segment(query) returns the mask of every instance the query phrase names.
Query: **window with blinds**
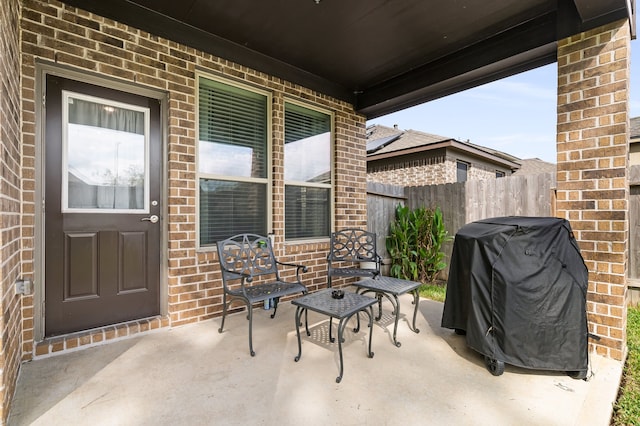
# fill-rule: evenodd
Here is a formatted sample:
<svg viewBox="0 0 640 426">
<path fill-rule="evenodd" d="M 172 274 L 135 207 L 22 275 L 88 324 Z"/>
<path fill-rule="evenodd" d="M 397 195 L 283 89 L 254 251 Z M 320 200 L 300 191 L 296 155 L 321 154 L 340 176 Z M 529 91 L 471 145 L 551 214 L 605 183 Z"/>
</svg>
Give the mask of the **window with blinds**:
<svg viewBox="0 0 640 426">
<path fill-rule="evenodd" d="M 212 245 L 217 241 L 239 233 L 253 233 L 265 235 L 269 232 L 267 228 L 269 175 L 268 168 L 268 99 L 267 95 L 199 76 L 198 121 L 199 142 L 198 147 L 199 197 L 199 242 L 201 247 Z"/>
<path fill-rule="evenodd" d="M 329 114 L 288 102 L 285 105 L 285 222 L 285 238 L 289 240 L 324 237 L 330 235 L 331 217 L 331 209 L 332 175 L 331 164 L 332 118 Z"/>
<path fill-rule="evenodd" d="M 466 182 L 467 180 L 468 167 L 469 167 L 468 163 L 463 162 L 461 161 L 457 161 L 457 182 Z"/>
</svg>

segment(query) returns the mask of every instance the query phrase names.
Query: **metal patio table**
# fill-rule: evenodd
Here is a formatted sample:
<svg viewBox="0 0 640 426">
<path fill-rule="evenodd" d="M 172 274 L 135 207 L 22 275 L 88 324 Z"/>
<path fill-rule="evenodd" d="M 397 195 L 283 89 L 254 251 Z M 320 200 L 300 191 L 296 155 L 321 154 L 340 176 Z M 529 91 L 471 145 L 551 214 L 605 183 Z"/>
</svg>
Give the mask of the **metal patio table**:
<svg viewBox="0 0 640 426">
<path fill-rule="evenodd" d="M 382 296 L 386 297 L 393 305 L 393 311 L 395 315 L 395 320 L 393 336 L 393 340 L 396 347 L 400 347 L 401 343 L 396 338 L 400 312 L 400 306 L 398 296 L 408 293 L 412 293 L 414 300 L 413 302 L 414 306 L 413 321 L 409 328 L 416 333 L 420 333 L 416 326 L 416 318 L 419 305 L 419 294 L 418 289 L 421 283 L 413 281 L 378 275 L 377 277 L 360 281 L 352 284 L 358 287 L 357 293 L 364 294 L 371 292 L 375 292 L 378 303 L 379 313 L 375 320 L 380 321 L 382 314 Z"/>
<path fill-rule="evenodd" d="M 293 359 L 297 362 L 301 357 L 302 350 L 300 332 L 300 325 L 303 312 L 310 310 L 330 317 L 329 331 L 330 341 L 334 343 L 334 339 L 331 335 L 331 321 L 334 317 L 339 320 L 338 329 L 338 343 L 340 362 L 339 376 L 336 379 L 337 384 L 341 382 L 343 374 L 343 358 L 342 351 L 343 333 L 349 319 L 355 314 L 361 312 L 365 312 L 369 317 L 369 333 L 368 356 L 370 359 L 375 355 L 371 350 L 372 335 L 373 329 L 373 306 L 377 299 L 352 292 L 345 292 L 342 298 L 337 299 L 331 296 L 335 289 L 325 289 L 320 291 L 305 295 L 291 301 L 291 303 L 297 306 L 295 317 L 298 343 L 298 355 Z M 308 327 L 308 322 L 305 322 L 307 336 L 311 336 Z M 356 333 L 359 329 L 359 325 L 354 330 Z"/>
</svg>

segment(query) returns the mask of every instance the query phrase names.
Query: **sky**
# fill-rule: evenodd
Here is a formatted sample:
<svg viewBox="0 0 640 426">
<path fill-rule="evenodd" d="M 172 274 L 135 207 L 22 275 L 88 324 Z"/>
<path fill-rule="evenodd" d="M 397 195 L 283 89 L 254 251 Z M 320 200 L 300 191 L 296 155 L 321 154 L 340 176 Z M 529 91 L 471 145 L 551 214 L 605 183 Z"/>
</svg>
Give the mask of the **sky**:
<svg viewBox="0 0 640 426">
<path fill-rule="evenodd" d="M 144 135 L 123 131 L 118 131 L 102 127 L 69 123 L 68 128 L 68 147 L 64 150 L 67 154 L 68 167 L 76 173 L 80 178 L 93 185 L 112 184 L 113 177 L 119 177 L 120 182 L 135 178 L 131 174 L 134 170 L 141 174 L 145 161 L 145 139 Z"/>
<path fill-rule="evenodd" d="M 367 125 L 378 124 L 390 127 L 396 125 L 403 130 L 416 130 L 465 141 L 499 150 L 523 159 L 530 158 L 538 158 L 552 163 L 556 163 L 556 121 L 557 63 L 539 68 L 394 113 L 368 121 Z M 640 116 L 640 40 L 632 40 L 631 45 L 630 117 Z"/>
</svg>

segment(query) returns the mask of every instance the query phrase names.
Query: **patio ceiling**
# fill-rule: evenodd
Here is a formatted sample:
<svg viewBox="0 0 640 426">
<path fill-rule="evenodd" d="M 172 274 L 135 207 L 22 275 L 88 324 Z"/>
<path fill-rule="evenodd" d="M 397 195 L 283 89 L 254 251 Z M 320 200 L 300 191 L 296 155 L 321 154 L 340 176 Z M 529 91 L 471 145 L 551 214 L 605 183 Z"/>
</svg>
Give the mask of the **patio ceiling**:
<svg viewBox="0 0 640 426">
<path fill-rule="evenodd" d="M 635 8 L 635 0 L 276 0 L 269 1 L 232 0 L 62 0 L 66 3 L 131 25 L 149 32 L 347 101 L 368 118 L 373 118 L 556 61 L 556 40 L 617 20 L 629 18 L 633 26 L 632 12 Z"/>
</svg>

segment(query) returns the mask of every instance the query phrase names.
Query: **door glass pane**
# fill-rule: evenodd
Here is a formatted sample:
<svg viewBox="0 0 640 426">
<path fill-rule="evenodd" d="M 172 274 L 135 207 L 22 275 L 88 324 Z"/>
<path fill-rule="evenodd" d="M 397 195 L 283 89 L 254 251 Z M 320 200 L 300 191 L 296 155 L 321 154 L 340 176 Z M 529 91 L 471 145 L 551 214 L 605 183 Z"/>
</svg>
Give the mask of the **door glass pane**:
<svg viewBox="0 0 640 426">
<path fill-rule="evenodd" d="M 148 109 L 81 95 L 64 92 L 64 101 L 66 106 L 65 115 L 63 178 L 63 211 L 114 212 L 146 212 L 148 208 L 148 153 L 149 113 Z"/>
</svg>

